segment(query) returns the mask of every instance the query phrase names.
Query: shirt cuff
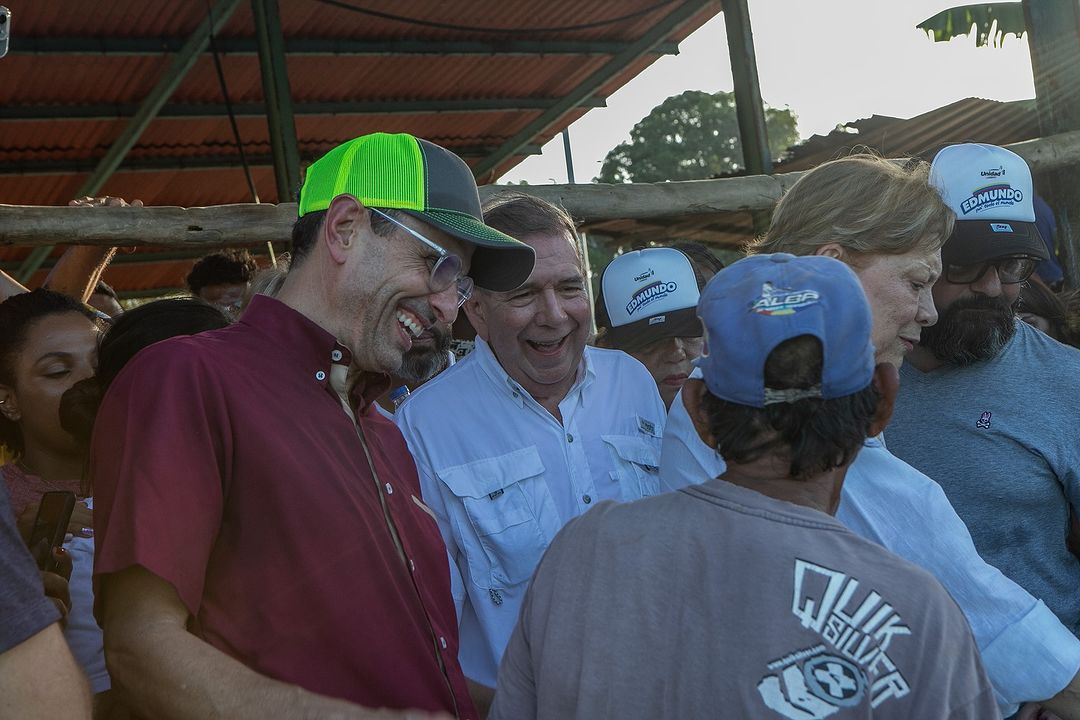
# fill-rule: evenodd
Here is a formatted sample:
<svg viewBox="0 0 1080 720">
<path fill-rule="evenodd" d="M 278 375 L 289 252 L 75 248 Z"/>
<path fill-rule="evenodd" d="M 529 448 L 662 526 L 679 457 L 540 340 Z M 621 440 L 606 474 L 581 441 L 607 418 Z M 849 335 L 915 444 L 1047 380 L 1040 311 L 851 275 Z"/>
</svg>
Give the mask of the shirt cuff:
<svg viewBox="0 0 1080 720">
<path fill-rule="evenodd" d="M 1040 600 L 1032 608 L 1026 615 L 1011 625 L 981 651 L 982 660 L 995 690 L 996 701 L 1003 709 L 1024 702 L 1045 700 L 1054 696 L 1068 685 L 1080 669 L 1080 642 Z"/>
</svg>

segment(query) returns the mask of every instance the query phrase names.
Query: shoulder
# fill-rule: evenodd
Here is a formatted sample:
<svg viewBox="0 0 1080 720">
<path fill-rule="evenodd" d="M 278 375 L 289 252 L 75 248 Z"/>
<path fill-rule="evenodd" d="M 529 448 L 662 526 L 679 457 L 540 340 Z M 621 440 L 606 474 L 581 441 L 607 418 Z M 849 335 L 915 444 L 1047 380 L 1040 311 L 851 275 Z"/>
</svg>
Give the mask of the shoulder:
<svg viewBox="0 0 1080 720">
<path fill-rule="evenodd" d="M 488 381 L 487 375 L 483 372 L 476 351 L 475 351 L 429 380 L 410 394 L 408 399 L 395 414 L 396 417 L 406 418 L 415 413 L 418 406 L 428 407 L 433 403 L 443 403 L 448 396 L 473 393 L 478 384 Z"/>
</svg>

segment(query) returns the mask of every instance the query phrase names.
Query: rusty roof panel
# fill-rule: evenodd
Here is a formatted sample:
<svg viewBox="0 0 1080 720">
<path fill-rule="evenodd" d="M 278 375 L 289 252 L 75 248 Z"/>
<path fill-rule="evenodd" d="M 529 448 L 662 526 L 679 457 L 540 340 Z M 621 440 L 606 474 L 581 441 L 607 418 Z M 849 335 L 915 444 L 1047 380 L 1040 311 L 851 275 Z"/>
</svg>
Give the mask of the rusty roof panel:
<svg viewBox="0 0 1080 720">
<path fill-rule="evenodd" d="M 130 115 L 172 63 L 174 55 L 163 50 L 132 54 L 47 52 L 46 41 L 62 38 L 159 38 L 176 40 L 186 38 L 205 18 L 205 4 L 157 0 L 83 0 L 75 12 L 69 0 L 3 0 L 14 13 L 12 51 L 2 62 L 4 83 L 0 84 L 0 108 L 15 108 L 40 120 L 0 119 L 0 202 L 19 204 L 62 204 L 73 196 L 128 123 Z M 499 54 L 290 55 L 288 65 L 301 157 L 309 160 L 345 139 L 376 130 L 411 132 L 461 151 L 473 163 L 540 117 L 536 102 L 556 102 L 609 62 L 611 56 L 590 49 L 580 55 L 527 53 L 519 51 Z M 285 37 L 388 41 L 478 41 L 504 47 L 511 41 L 633 41 L 646 33 L 685 0 L 550 0 L 542 4 L 524 0 L 477 0 L 455 4 L 424 0 L 344 0 L 350 3 L 410 18 L 459 26 L 451 29 L 351 12 L 315 0 L 293 0 L 280 6 Z M 148 204 L 198 206 L 250 200 L 228 119 L 219 114 L 223 96 L 210 54 L 202 55 L 166 104 L 188 111 L 192 105 L 211 104 L 211 112 L 184 118 L 156 118 L 142 133 L 119 170 L 105 184 L 101 193 L 145 200 Z M 260 116 L 240 116 L 237 121 L 261 199 L 277 199 L 272 169 L 264 164 L 270 154 L 266 121 Z M 261 104 L 262 79 L 254 52 L 229 52 L 221 56 L 231 99 L 236 104 Z M 176 285 L 175 260 L 153 263 L 119 263 L 105 276 L 121 290 Z M 407 102 L 489 100 L 527 98 L 530 108 L 416 113 Z M 353 112 L 362 101 L 399 102 L 403 107 L 384 114 L 305 114 L 304 103 L 350 103 Z M 250 4 L 241 1 L 219 36 L 226 38 L 250 38 L 254 35 Z M 603 99 L 656 59 L 652 54 L 621 68 L 594 94 Z M 578 107 L 540 129 L 529 143 L 536 146 L 588 111 Z M 714 0 L 665 41 L 679 41 L 718 12 L 721 4 Z M 6 267 L 26 256 L 27 248 L 0 248 L 0 260 Z M 503 159 L 491 177 L 511 169 L 522 156 Z M 90 115 L 84 119 L 63 117 L 68 106 Z M 512 29 L 507 33 L 482 31 L 482 27 Z"/>
</svg>

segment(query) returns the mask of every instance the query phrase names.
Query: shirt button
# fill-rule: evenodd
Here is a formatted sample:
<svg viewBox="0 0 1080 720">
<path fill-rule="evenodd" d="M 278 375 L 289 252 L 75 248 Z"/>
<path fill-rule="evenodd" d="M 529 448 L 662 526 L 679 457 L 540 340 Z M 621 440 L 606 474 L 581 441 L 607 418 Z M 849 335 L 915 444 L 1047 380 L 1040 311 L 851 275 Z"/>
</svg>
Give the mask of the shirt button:
<svg viewBox="0 0 1080 720">
<path fill-rule="evenodd" d="M 336 349 L 332 351 L 331 356 L 332 360 L 336 362 L 341 360 L 343 356 L 340 350 Z"/>
<path fill-rule="evenodd" d="M 325 372 L 321 370 L 320 370 L 315 373 L 315 377 L 317 381 L 321 381 L 325 380 L 326 376 Z"/>
<path fill-rule="evenodd" d="M 440 644 L 443 649 L 447 649 L 447 643 L 444 636 L 440 636 L 439 639 Z"/>
<path fill-rule="evenodd" d="M 393 493 L 393 489 L 391 484 L 390 483 L 386 483 L 385 485 L 385 489 L 388 495 L 392 494 Z"/>
<path fill-rule="evenodd" d="M 574 438 L 572 434 L 567 434 L 566 438 L 568 443 L 572 443 L 574 440 Z"/>
<path fill-rule="evenodd" d="M 519 393 L 515 391 L 512 394 L 514 398 L 519 398 Z"/>
<path fill-rule="evenodd" d="M 585 504 L 590 504 L 592 499 L 590 495 L 586 494 L 584 495 L 583 495 L 582 499 Z"/>
</svg>

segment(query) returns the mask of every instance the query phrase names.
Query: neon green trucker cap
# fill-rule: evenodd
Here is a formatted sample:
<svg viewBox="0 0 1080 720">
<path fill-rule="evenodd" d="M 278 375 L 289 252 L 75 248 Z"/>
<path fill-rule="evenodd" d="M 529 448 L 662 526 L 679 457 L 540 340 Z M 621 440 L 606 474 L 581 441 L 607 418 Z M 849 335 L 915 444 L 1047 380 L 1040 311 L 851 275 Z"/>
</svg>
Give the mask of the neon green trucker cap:
<svg viewBox="0 0 1080 720">
<path fill-rule="evenodd" d="M 476 246 L 469 274 L 480 287 L 496 291 L 512 290 L 525 282 L 532 270 L 535 256 L 532 248 L 485 224 L 475 181 L 467 163 L 447 149 L 408 134 L 375 133 L 356 138 L 337 146 L 307 168 L 298 206 L 299 216 L 326 209 L 337 195 L 350 194 L 366 206 L 384 209 L 399 209 L 460 239 Z"/>
</svg>

